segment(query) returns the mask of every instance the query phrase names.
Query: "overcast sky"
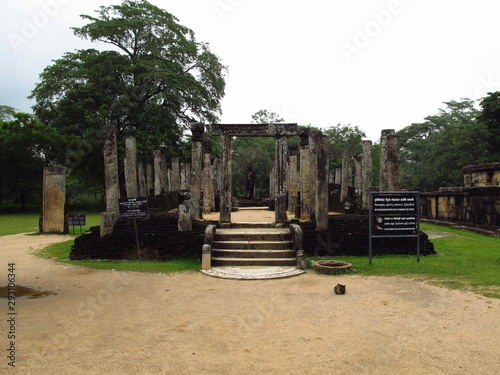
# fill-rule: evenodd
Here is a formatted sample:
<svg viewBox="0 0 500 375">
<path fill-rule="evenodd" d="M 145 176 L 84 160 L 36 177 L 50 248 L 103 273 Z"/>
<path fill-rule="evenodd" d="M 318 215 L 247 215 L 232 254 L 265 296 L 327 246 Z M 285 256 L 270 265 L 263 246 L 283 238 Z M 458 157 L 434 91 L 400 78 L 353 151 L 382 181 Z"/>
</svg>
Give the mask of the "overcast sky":
<svg viewBox="0 0 500 375">
<path fill-rule="evenodd" d="M 400 129 L 436 113 L 444 101 L 464 98 L 479 99 L 488 92 L 500 90 L 500 2 L 496 0 L 301 0 L 151 0 L 150 2 L 175 15 L 181 24 L 192 29 L 199 41 L 209 43 L 212 52 L 219 56 L 228 68 L 226 92 L 222 105 L 221 123 L 250 123 L 252 114 L 263 108 L 277 113 L 287 121 L 324 128 L 338 124 L 350 124 L 363 130 L 372 141 L 378 141 L 382 129 Z M 119 4 L 121 0 L 0 0 L 1 7 L 0 22 L 1 33 L 0 46 L 0 105 L 8 105 L 25 112 L 31 112 L 32 102 L 27 99 L 43 69 L 66 52 L 90 47 L 100 49 L 109 48 L 104 44 L 91 44 L 74 36 L 69 27 L 85 25 L 79 14 L 92 14 L 101 5 Z"/>
</svg>

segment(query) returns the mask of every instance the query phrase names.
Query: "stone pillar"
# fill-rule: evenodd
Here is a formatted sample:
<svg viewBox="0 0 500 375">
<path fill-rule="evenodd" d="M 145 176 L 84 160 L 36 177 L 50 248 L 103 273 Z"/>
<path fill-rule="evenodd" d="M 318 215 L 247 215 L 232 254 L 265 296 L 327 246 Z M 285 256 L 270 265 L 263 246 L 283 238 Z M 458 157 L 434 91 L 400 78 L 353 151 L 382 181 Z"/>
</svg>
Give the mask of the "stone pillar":
<svg viewBox="0 0 500 375">
<path fill-rule="evenodd" d="M 341 175 L 341 183 L 340 198 L 340 202 L 342 202 L 348 197 L 349 177 L 349 163 L 350 157 L 348 149 L 344 149 L 343 152 L 342 164 Z"/>
<path fill-rule="evenodd" d="M 340 185 L 342 184 L 342 168 L 336 168 L 335 171 L 335 184 Z"/>
<path fill-rule="evenodd" d="M 317 146 L 318 135 L 321 133 L 318 131 L 309 131 L 309 142 L 310 164 L 310 170 L 311 188 L 310 192 L 311 212 L 311 219 L 316 219 L 316 212 L 317 204 L 316 206 L 317 190 L 317 181 L 318 161 L 317 157 L 318 145 Z"/>
<path fill-rule="evenodd" d="M 180 167 L 179 157 L 175 157 L 173 158 L 172 159 L 172 182 L 171 191 L 179 191 L 181 188 Z"/>
<path fill-rule="evenodd" d="M 149 162 L 146 166 L 146 190 L 148 195 L 150 195 L 151 190 L 154 189 L 153 169 L 153 165 L 150 163 Z"/>
<path fill-rule="evenodd" d="M 116 129 L 115 125 L 108 125 L 103 127 L 103 145 L 104 167 L 105 186 L 106 196 L 106 212 L 101 213 L 101 220 L 100 235 L 101 237 L 112 233 L 116 221 L 119 217 L 119 207 L 120 189 L 119 184 L 118 161 L 117 152 Z"/>
<path fill-rule="evenodd" d="M 298 156 L 299 152 L 297 143 L 289 146 L 289 199 L 288 212 L 295 212 L 296 205 L 298 204 L 298 195 L 299 187 L 298 183 L 299 179 L 298 164 Z"/>
<path fill-rule="evenodd" d="M 161 162 L 160 163 L 160 172 L 161 186 L 162 190 L 166 193 L 170 191 L 171 191 L 171 186 L 173 185 L 169 182 L 168 177 L 168 172 L 169 172 L 167 164 L 167 159 L 165 154 L 161 154 L 160 157 Z"/>
<path fill-rule="evenodd" d="M 328 199 L 328 145 L 327 138 L 319 131 L 314 135 L 316 147 L 316 192 L 315 202 L 316 224 L 316 231 L 323 232 L 328 229 L 328 206 L 329 208 Z"/>
<path fill-rule="evenodd" d="M 116 129 L 114 125 L 108 125 L 103 127 L 103 143 L 104 165 L 105 186 L 106 194 L 106 212 L 112 214 L 116 215 L 115 220 L 118 219 L 119 213 L 119 209 L 120 189 L 119 185 L 118 162 L 117 152 Z"/>
<path fill-rule="evenodd" d="M 179 212 L 178 227 L 178 231 L 191 231 L 192 229 L 192 224 L 190 210 L 190 205 L 188 201 L 184 201 L 183 203 L 179 205 Z"/>
<path fill-rule="evenodd" d="M 188 190 L 188 181 L 187 174 L 186 163 L 182 162 L 180 164 L 180 189 L 183 190 Z"/>
<path fill-rule="evenodd" d="M 201 219 L 201 201 L 202 177 L 203 145 L 202 147 L 204 128 L 204 124 L 196 124 L 191 128 L 192 134 L 192 147 L 191 170 L 191 176 L 190 195 L 194 212 L 192 213 L 195 220 Z"/>
<path fill-rule="evenodd" d="M 401 191 L 400 166 L 400 138 L 398 135 L 392 134 L 387 137 L 387 191 Z"/>
<path fill-rule="evenodd" d="M 355 194 L 359 197 L 361 197 L 362 185 L 362 155 L 357 155 L 353 157 L 355 165 L 355 173 L 354 182 Z"/>
<path fill-rule="evenodd" d="M 43 174 L 43 191 L 42 210 L 41 227 L 40 229 L 42 233 L 66 233 L 65 226 L 65 194 L 66 172 L 64 167 L 45 167 Z"/>
<path fill-rule="evenodd" d="M 288 220 L 287 216 L 286 187 L 286 168 L 288 156 L 287 137 L 280 134 L 276 135 L 275 152 L 275 172 L 276 176 L 275 213 L 275 222 L 280 223 L 284 223 Z"/>
<path fill-rule="evenodd" d="M 125 139 L 125 169 L 124 167 L 125 175 L 125 183 L 127 198 L 139 197 L 139 192 L 137 168 L 137 154 L 136 139 L 131 137 Z"/>
<path fill-rule="evenodd" d="M 211 172 L 211 157 L 212 141 L 204 141 L 203 144 L 203 206 L 203 214 L 212 212 L 213 187 Z"/>
<path fill-rule="evenodd" d="M 370 210 L 370 197 L 369 193 L 373 183 L 372 168 L 373 170 L 372 151 L 372 141 L 368 140 L 364 140 L 363 142 L 362 167 L 362 179 L 361 183 L 362 199 L 362 210 Z"/>
<path fill-rule="evenodd" d="M 154 150 L 153 153 L 153 158 L 154 180 L 154 192 L 157 197 L 161 194 L 162 190 L 161 163 L 161 152 L 158 150 Z"/>
<path fill-rule="evenodd" d="M 329 184 L 335 184 L 335 171 L 333 170 L 329 170 L 328 181 Z"/>
<path fill-rule="evenodd" d="M 301 190 L 300 194 L 301 214 L 301 220 L 310 220 L 312 207 L 311 202 L 311 192 L 314 191 L 311 177 L 310 166 L 309 139 L 309 131 L 304 131 L 300 133 L 301 142 L 300 143 L 300 176 Z"/>
<path fill-rule="evenodd" d="M 389 185 L 388 178 L 388 151 L 389 153 L 388 144 L 388 137 L 396 132 L 392 129 L 385 129 L 381 131 L 380 148 L 380 191 L 388 191 Z"/>
<path fill-rule="evenodd" d="M 138 173 L 139 191 L 139 195 L 140 197 L 144 197 L 148 195 L 146 185 L 146 178 L 145 174 L 144 165 L 142 161 L 141 160 L 138 164 Z"/>
<path fill-rule="evenodd" d="M 221 182 L 220 189 L 220 222 L 223 223 L 231 222 L 232 187 L 231 158 L 231 149 L 232 137 L 229 135 L 221 134 L 220 157 L 220 166 L 221 164 L 220 173 Z"/>
</svg>

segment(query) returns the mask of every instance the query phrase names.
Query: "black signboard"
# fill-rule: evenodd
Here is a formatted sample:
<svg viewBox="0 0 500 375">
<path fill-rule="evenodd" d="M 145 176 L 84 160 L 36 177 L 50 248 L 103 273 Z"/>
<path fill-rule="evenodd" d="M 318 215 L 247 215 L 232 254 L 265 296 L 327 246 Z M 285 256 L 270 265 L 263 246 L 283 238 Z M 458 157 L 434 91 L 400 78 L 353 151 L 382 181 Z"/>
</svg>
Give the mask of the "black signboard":
<svg viewBox="0 0 500 375">
<path fill-rule="evenodd" d="M 67 218 L 68 226 L 85 226 L 86 224 L 86 215 L 84 214 L 67 214 Z"/>
<path fill-rule="evenodd" d="M 419 192 L 371 192 L 369 246 L 370 264 L 372 261 L 372 238 L 385 237 L 417 237 L 417 260 L 420 261 L 419 230 Z"/>
<path fill-rule="evenodd" d="M 135 198 L 119 199 L 119 208 L 121 219 L 149 219 L 149 209 L 147 197 L 139 197 Z"/>
</svg>

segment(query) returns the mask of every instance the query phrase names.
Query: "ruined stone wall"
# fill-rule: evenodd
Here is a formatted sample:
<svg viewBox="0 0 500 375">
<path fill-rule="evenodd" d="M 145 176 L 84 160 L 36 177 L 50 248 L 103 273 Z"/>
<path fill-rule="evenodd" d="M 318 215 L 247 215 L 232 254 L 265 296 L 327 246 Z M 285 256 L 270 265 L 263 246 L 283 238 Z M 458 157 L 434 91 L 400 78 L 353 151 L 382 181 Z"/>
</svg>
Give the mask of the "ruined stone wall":
<svg viewBox="0 0 500 375">
<path fill-rule="evenodd" d="M 500 188 L 494 187 L 488 187 L 486 188 L 474 188 L 470 189 L 456 188 L 443 188 L 436 192 L 428 192 L 420 193 L 421 216 L 427 218 L 449 220 L 471 223 L 481 225 L 500 226 Z"/>
</svg>

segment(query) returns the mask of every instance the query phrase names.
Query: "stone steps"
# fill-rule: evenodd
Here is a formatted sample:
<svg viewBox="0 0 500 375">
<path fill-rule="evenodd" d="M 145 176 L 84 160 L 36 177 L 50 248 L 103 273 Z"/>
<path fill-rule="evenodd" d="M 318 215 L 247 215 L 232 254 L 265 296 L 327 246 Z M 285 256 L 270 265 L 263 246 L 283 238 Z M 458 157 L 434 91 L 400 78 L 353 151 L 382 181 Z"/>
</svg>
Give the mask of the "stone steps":
<svg viewBox="0 0 500 375">
<path fill-rule="evenodd" d="M 216 230 L 213 243 L 211 263 L 213 267 L 228 266 L 295 266 L 297 262 L 290 231 L 290 228 L 274 228 L 267 223 L 257 223 L 260 226 L 254 226 L 256 223 L 232 223 L 231 228 L 222 228 Z"/>
</svg>

